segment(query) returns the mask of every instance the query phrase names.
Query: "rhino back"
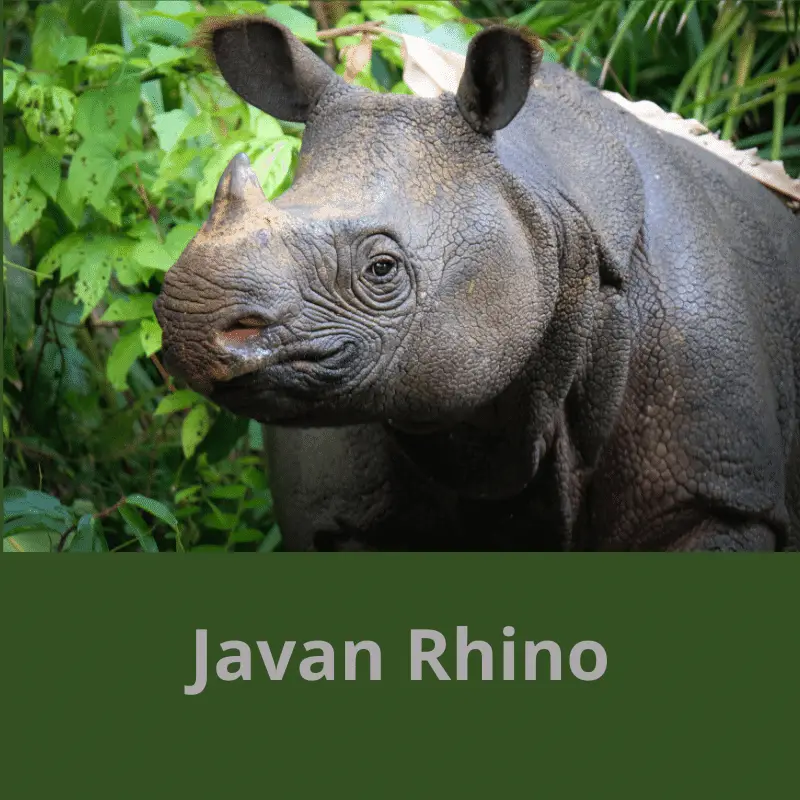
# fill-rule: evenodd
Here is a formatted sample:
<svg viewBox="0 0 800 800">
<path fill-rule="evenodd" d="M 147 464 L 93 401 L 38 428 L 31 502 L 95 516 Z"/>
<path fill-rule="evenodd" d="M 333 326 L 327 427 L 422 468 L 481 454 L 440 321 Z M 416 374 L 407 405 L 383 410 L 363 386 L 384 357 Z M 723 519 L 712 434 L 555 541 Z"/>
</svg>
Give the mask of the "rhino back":
<svg viewBox="0 0 800 800">
<path fill-rule="evenodd" d="M 598 473 L 599 496 L 609 497 L 608 507 L 598 504 L 593 525 L 601 529 L 604 515 L 614 519 L 618 544 L 629 546 L 669 510 L 698 503 L 761 517 L 791 542 L 799 536 L 797 507 L 800 502 L 800 443 L 800 222 L 765 188 L 744 173 L 695 144 L 649 127 L 555 64 L 545 66 L 524 110 L 497 140 L 502 163 L 537 195 L 559 194 L 579 209 L 591 226 L 629 307 L 632 342 L 628 380 L 613 436 Z"/>
</svg>

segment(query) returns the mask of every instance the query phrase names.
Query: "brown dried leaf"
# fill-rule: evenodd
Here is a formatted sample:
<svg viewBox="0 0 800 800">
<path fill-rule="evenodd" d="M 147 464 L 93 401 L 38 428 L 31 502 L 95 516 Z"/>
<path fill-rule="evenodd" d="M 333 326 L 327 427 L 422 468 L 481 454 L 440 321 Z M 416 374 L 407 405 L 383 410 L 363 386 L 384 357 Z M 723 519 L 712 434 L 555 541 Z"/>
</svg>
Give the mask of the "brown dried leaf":
<svg viewBox="0 0 800 800">
<path fill-rule="evenodd" d="M 800 201 L 800 179 L 793 179 L 785 171 L 782 161 L 771 161 L 757 156 L 757 148 L 739 150 L 729 141 L 720 139 L 718 134 L 712 132 L 696 119 L 685 119 L 674 113 L 665 111 L 650 101 L 633 102 L 614 92 L 604 91 L 604 95 L 647 124 L 691 141 L 707 149 L 740 169 L 771 189 L 793 200 Z"/>
<path fill-rule="evenodd" d="M 343 78 L 348 83 L 352 83 L 371 60 L 372 52 L 372 37 L 368 34 L 363 34 L 358 44 L 346 46 L 341 52 L 346 60 L 346 66 Z"/>
</svg>

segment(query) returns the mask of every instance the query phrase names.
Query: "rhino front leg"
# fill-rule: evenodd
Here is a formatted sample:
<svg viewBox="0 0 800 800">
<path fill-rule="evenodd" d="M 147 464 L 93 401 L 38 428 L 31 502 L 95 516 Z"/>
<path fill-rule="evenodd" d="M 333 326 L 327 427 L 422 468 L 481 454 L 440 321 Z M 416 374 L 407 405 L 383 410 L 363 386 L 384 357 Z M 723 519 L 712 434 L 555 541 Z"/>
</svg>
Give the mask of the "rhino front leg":
<svg viewBox="0 0 800 800">
<path fill-rule="evenodd" d="M 777 546 L 777 538 L 772 529 L 762 523 L 754 521 L 728 522 L 715 518 L 710 518 L 701 522 L 684 534 L 668 549 L 675 551 L 757 552 L 775 551 Z"/>
</svg>

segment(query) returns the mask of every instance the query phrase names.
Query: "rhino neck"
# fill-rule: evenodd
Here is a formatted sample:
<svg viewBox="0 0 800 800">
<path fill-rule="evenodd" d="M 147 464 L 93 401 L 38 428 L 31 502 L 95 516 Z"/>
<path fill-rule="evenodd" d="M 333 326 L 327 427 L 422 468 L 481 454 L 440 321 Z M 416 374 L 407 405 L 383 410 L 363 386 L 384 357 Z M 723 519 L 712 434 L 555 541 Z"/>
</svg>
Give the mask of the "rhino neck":
<svg viewBox="0 0 800 800">
<path fill-rule="evenodd" d="M 587 418 L 613 419 L 620 399 L 619 393 L 605 395 L 603 388 L 589 395 L 584 387 L 596 388 L 603 376 L 593 369 L 593 361 L 607 363 L 605 337 L 620 335 L 608 327 L 607 308 L 611 292 L 616 323 L 624 325 L 625 298 L 621 291 L 605 286 L 600 277 L 603 256 L 596 243 L 590 224 L 566 197 L 537 198 L 518 181 L 510 180 L 507 187 L 520 218 L 529 220 L 531 245 L 535 250 L 542 223 L 542 207 L 547 206 L 558 245 L 558 263 L 551 266 L 558 273 L 558 291 L 552 316 L 543 336 L 534 346 L 525 368 L 514 382 L 491 402 L 455 424 L 433 432 L 415 433 L 393 429 L 398 444 L 420 469 L 438 483 L 466 496 L 481 499 L 499 499 L 518 495 L 531 485 L 541 466 L 547 462 L 559 473 L 562 462 L 585 465 L 588 473 L 597 458 L 609 428 L 591 437 L 583 435 L 582 409 L 587 412 Z M 560 487 L 559 491 L 574 498 L 580 487 Z M 625 377 L 615 374 L 614 386 L 623 386 Z"/>
</svg>

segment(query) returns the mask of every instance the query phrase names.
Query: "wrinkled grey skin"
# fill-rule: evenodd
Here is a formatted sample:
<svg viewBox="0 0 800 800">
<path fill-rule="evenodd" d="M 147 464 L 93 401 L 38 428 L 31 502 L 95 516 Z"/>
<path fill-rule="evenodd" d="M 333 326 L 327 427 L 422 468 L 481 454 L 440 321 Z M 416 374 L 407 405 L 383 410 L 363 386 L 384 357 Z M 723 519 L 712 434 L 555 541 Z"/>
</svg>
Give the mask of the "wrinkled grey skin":
<svg viewBox="0 0 800 800">
<path fill-rule="evenodd" d="M 269 423 L 269 452 L 276 509 L 288 549 L 501 549 L 757 550 L 798 549 L 800 528 L 800 224 L 781 203 L 757 182 L 698 147 L 645 126 L 558 65 L 542 64 L 537 49 L 514 32 L 490 28 L 473 41 L 458 94 L 433 99 L 380 95 L 348 86 L 278 24 L 242 21 L 217 28 L 211 42 L 223 76 L 243 98 L 280 118 L 308 122 L 295 185 L 274 203 L 267 203 L 244 155 L 235 158 L 222 178 L 210 219 L 169 272 L 157 305 L 168 365 L 194 387 L 238 413 Z"/>
</svg>

